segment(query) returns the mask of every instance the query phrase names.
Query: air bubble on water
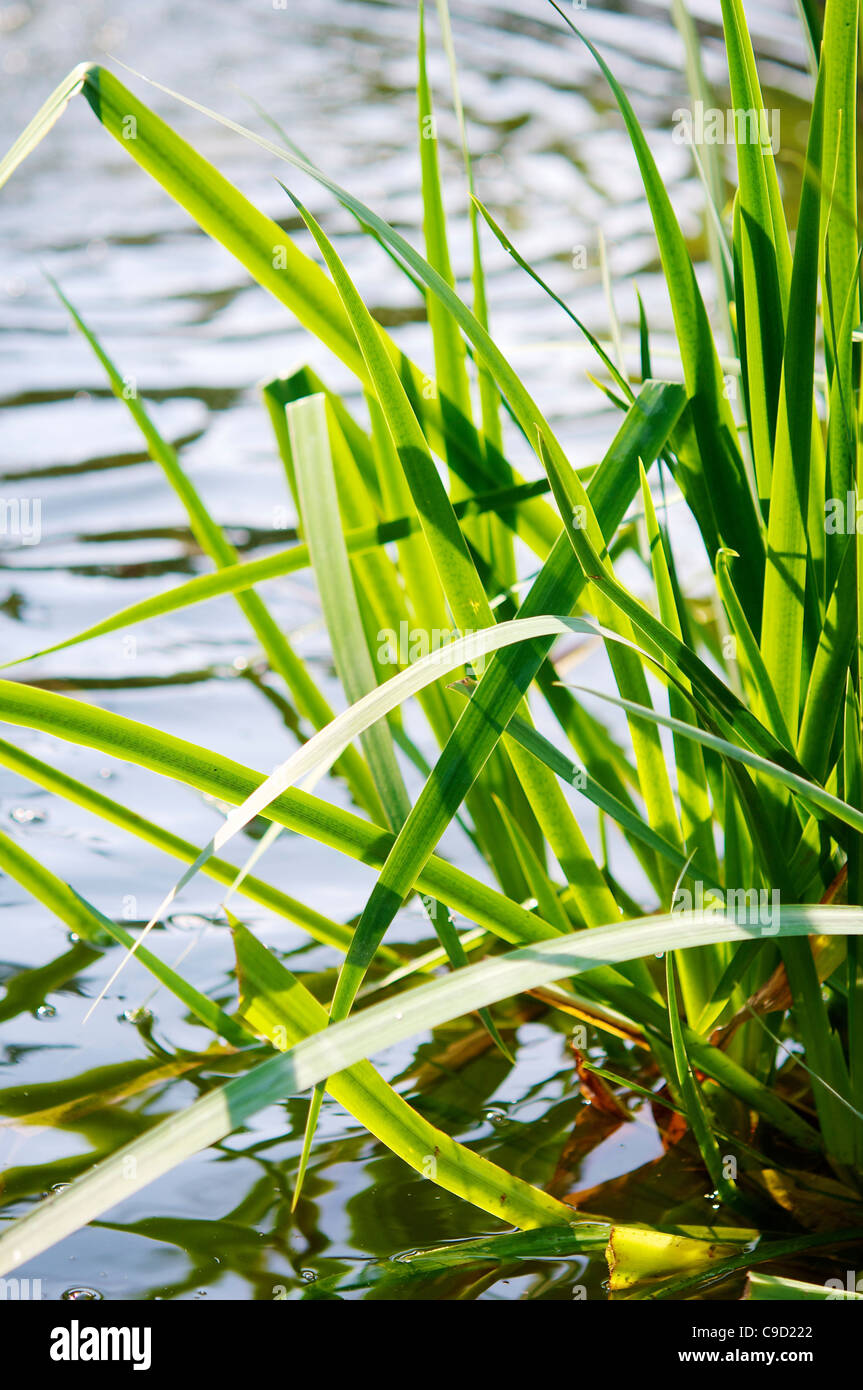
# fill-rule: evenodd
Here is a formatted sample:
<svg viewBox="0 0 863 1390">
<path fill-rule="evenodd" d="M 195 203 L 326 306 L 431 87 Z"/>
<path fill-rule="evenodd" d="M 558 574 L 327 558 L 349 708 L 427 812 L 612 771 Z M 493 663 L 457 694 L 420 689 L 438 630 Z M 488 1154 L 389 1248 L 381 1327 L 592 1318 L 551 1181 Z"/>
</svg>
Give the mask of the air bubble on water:
<svg viewBox="0 0 863 1390">
<path fill-rule="evenodd" d="M 33 1017 L 40 1020 L 50 1019 L 55 1017 L 57 1012 L 55 1007 L 49 1004 L 42 1004 L 33 1011 Z"/>
<path fill-rule="evenodd" d="M 72 1301 L 97 1301 L 103 1299 L 103 1294 L 96 1289 L 84 1287 L 70 1288 L 61 1294 L 61 1300 Z"/>
<path fill-rule="evenodd" d="M 10 813 L 10 819 L 19 824 L 27 824 L 44 822 L 46 818 L 45 812 L 24 806 L 15 806 Z"/>
<path fill-rule="evenodd" d="M 128 1022 L 139 1026 L 153 1021 L 153 1013 L 147 1007 L 139 1007 L 126 1010 L 118 1016 L 118 1022 Z"/>
<path fill-rule="evenodd" d="M 210 919 L 200 914 L 190 913 L 177 913 L 167 919 L 171 926 L 184 931 L 198 930 L 211 925 Z"/>
<path fill-rule="evenodd" d="M 505 1111 L 498 1107 L 489 1107 L 484 1112 L 484 1117 L 487 1122 L 497 1125 L 506 1123 L 509 1117 Z"/>
</svg>

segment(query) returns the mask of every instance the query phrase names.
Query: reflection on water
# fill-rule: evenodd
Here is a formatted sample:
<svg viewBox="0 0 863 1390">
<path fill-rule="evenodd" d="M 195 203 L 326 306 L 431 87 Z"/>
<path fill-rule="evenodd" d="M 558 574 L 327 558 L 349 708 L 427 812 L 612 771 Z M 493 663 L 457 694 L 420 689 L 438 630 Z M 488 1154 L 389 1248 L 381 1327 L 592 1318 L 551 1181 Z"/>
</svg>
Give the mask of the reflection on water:
<svg viewBox="0 0 863 1390">
<path fill-rule="evenodd" d="M 296 537 L 257 382 L 309 361 L 334 387 L 352 389 L 344 372 L 150 181 L 75 102 L 3 196 L 0 295 L 0 481 L 3 497 L 40 498 L 40 543 L 0 536 L 0 625 L 6 657 L 45 647 L 123 606 L 207 569 L 177 503 L 40 274 L 49 269 L 136 384 L 209 505 L 242 553 L 259 555 Z M 295 0 L 283 11 L 262 0 L 129 6 L 85 0 L 73 5 L 9 3 L 0 20 L 0 144 L 4 149 L 73 62 L 110 54 L 260 130 L 250 96 L 329 172 L 416 239 L 420 223 L 414 101 L 416 12 L 409 0 Z M 42 1278 L 47 1296 L 292 1298 L 338 1285 L 346 1297 L 373 1295 L 379 1272 L 364 1273 L 366 1259 L 483 1233 L 489 1223 L 394 1160 L 333 1103 L 327 1103 L 298 1217 L 290 1217 L 291 1182 L 301 1144 L 306 1101 L 289 1099 L 20 1272 Z M 480 193 L 531 261 L 600 336 L 608 332 L 596 230 L 604 229 L 624 334 L 633 332 L 636 276 L 664 366 L 670 316 L 636 169 L 601 78 L 543 0 L 451 3 Z M 211 1040 L 133 964 L 83 1031 L 80 1019 L 117 959 L 73 940 L 9 878 L 1 878 L 0 1153 L 5 1214 L 15 1214 L 249 1062 L 226 1053 L 202 1055 Z M 466 1021 L 378 1060 L 432 1121 L 528 1178 L 571 1192 L 654 1161 L 662 1151 L 651 1115 L 611 1133 L 589 1133 L 564 1035 L 544 1017 L 503 1015 L 521 1045 L 514 1071 Z M 295 721 L 255 663 L 256 649 L 229 597 L 69 651 L 25 667 L 25 676 L 267 769 L 295 743 Z M 109 916 L 144 921 L 173 873 L 166 857 L 4 770 L 0 772 L 0 824 Z M 592 461 L 609 434 L 609 413 L 584 376 L 589 360 L 555 307 L 491 244 L 487 261 L 495 333 L 580 464 Z M 640 112 L 687 234 L 701 246 L 700 196 L 686 151 L 670 140 L 671 111 L 685 99 L 682 50 L 664 4 L 634 2 L 617 9 L 592 3 L 578 18 L 604 50 Z M 3 730 L 17 744 L 199 845 L 211 835 L 219 808 L 193 792 L 40 734 Z M 333 233 L 368 302 L 410 355 L 428 364 L 428 343 L 413 289 L 316 187 L 301 194 Z M 374 880 L 368 869 L 285 833 L 267 856 L 266 877 L 339 921 L 357 914 Z M 230 1009 L 234 998 L 230 942 L 217 911 L 217 890 L 198 879 L 158 945 L 199 987 Z M 604 1265 L 584 1259 L 442 1273 L 413 1284 L 419 1296 L 570 1297 L 573 1281 L 601 1297 Z M 298 230 L 267 156 L 151 88 L 141 94 L 292 234 Z M 783 92 L 784 147 L 793 150 L 807 62 L 791 0 L 747 6 L 768 86 Z M 340 705 L 314 591 L 302 574 L 269 584 L 266 597 L 335 705 Z M 447 66 L 431 43 L 456 270 L 467 273 L 470 253 L 454 121 L 446 109 Z M 251 903 L 245 920 L 327 996 L 333 955 Z M 708 77 L 723 81 L 718 2 L 699 0 Z M 664 1158 L 668 1187 L 700 1212 L 699 1178 Z M 406 940 L 422 930 L 409 911 L 397 925 Z M 455 833 L 444 848 L 471 866 Z"/>
</svg>

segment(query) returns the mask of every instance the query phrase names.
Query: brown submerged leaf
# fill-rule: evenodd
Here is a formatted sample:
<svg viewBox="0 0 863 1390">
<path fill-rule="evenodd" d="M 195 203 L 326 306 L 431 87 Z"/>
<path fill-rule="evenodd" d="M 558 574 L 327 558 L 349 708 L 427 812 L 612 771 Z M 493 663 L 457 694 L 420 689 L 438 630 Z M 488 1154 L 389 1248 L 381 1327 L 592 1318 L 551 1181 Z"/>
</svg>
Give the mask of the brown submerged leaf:
<svg viewBox="0 0 863 1390">
<path fill-rule="evenodd" d="M 632 1118 L 622 1101 L 615 1095 L 606 1081 L 586 1066 L 583 1053 L 572 1044 L 570 1044 L 579 1078 L 582 1095 L 595 1108 L 605 1115 L 618 1121 L 631 1121 Z"/>
<path fill-rule="evenodd" d="M 830 1232 L 860 1225 L 860 1197 L 835 1178 L 817 1174 L 766 1169 L 753 1176 L 762 1182 L 772 1199 L 805 1228 L 815 1232 Z"/>
</svg>

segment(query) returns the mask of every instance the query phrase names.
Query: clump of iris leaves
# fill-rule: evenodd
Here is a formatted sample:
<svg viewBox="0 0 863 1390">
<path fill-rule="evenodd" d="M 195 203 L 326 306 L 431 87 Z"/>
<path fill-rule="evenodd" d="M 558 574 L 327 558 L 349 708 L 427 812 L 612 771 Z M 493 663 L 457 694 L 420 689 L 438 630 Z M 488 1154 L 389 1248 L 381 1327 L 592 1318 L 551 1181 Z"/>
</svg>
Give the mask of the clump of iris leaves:
<svg viewBox="0 0 863 1390">
<path fill-rule="evenodd" d="M 472 284 L 463 296 L 451 271 L 421 9 L 417 106 L 425 254 L 303 156 L 275 126 L 267 139 L 197 106 L 283 167 L 286 208 L 302 217 L 318 252 L 313 260 L 107 70 L 83 64 L 58 88 L 0 166 L 3 183 L 79 92 L 123 150 L 357 377 L 368 408 L 361 419 L 309 368 L 262 389 L 298 521 L 298 544 L 251 562 L 240 557 L 91 330 L 63 299 L 182 504 L 211 570 L 70 637 L 61 648 L 226 594 L 234 595 L 307 738 L 270 778 L 193 743 L 17 679 L 0 681 L 0 718 L 133 762 L 236 807 L 204 850 L 3 740 L 0 763 L 187 862 L 178 890 L 198 871 L 229 887 L 239 999 L 227 1013 L 131 935 L 1 832 L 0 866 L 85 940 L 135 955 L 232 1054 L 250 1059 L 238 1075 L 96 1164 L 0 1234 L 0 1272 L 16 1267 L 285 1096 L 312 1092 L 296 1192 L 300 1190 L 324 1089 L 407 1165 L 485 1213 L 501 1233 L 401 1262 L 398 1275 L 606 1250 L 617 1297 L 688 1295 L 762 1263 L 860 1240 L 863 1097 L 863 730 L 856 504 L 861 427 L 856 149 L 857 0 L 828 0 L 823 20 L 804 7 L 814 91 L 797 207 L 785 207 L 771 144 L 738 133 L 735 180 L 715 145 L 692 150 L 703 185 L 715 297 L 709 315 L 683 233 L 632 105 L 601 54 L 557 11 L 567 41 L 587 44 L 617 103 L 639 168 L 673 312 L 679 360 L 666 381 L 653 373 L 649 329 L 641 303 L 638 371 L 600 343 L 525 261 L 475 194 L 446 0 L 437 5 L 463 143 L 473 251 Z M 564 1202 L 437 1130 L 386 1082 L 367 1059 L 385 1046 L 476 1011 L 496 1047 L 495 1005 L 527 992 L 645 1057 L 722 1210 L 723 1227 L 631 1226 Z M 494 237 L 596 350 L 598 383 L 620 414 L 601 460 L 572 460 L 490 333 L 480 247 Z M 379 877 L 354 926 L 331 920 L 218 854 L 257 815 L 269 822 L 264 849 L 283 827 L 375 867 Z M 298 170 L 348 210 L 425 299 L 435 379 L 404 355 L 366 307 L 337 248 L 288 186 Z M 256 586 L 311 569 L 348 708 L 336 717 Z M 243 896 L 290 920 L 341 955 L 333 996 L 322 1003 L 241 922 Z M 765 106 L 741 0 L 721 0 L 732 109 L 759 114 Z M 714 576 L 710 593 L 687 594 L 668 535 L 669 498 L 696 525 Z M 569 685 L 554 664 L 560 640 L 605 647 L 609 679 L 603 692 Z M 384 940 L 397 911 L 416 894 L 439 944 L 417 961 Z M 485 861 L 493 888 L 435 853 L 453 822 Z M 676 0 L 693 101 L 710 102 L 693 22 Z M 380 642 L 380 633 L 464 633 L 414 660 Z M 639 1088 L 607 1068 L 593 1078 L 593 1097 L 625 1108 Z M 409 735 L 400 708 L 410 699 L 440 752 L 430 768 Z M 621 556 L 637 557 L 650 591 L 640 598 L 616 576 Z M 355 809 L 343 811 L 315 792 L 323 777 L 344 779 Z M 621 840 L 640 871 L 637 901 L 614 872 Z M 776 1296 L 777 1275 L 753 1272 L 750 1297 Z M 782 1296 L 826 1296 L 824 1286 L 778 1281 Z M 406 759 L 424 772 L 418 797 L 405 790 Z M 527 482 L 508 459 L 516 446 L 534 462 Z M 601 853 L 592 852 L 583 827 L 599 816 Z"/>
</svg>

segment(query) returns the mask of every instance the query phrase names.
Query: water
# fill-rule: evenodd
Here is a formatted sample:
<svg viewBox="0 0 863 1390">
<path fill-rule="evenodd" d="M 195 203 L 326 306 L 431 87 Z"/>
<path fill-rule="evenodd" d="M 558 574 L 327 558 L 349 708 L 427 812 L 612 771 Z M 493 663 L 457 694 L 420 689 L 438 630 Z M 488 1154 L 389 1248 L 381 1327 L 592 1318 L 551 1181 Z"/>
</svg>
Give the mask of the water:
<svg viewBox="0 0 863 1390">
<path fill-rule="evenodd" d="M 335 388 L 353 391 L 348 376 L 134 165 L 77 99 L 0 200 L 0 495 L 30 519 L 30 534 L 0 536 L 0 631 L 5 659 L 47 646 L 128 604 L 205 570 L 179 506 L 40 272 L 51 272 L 138 388 L 213 512 L 245 555 L 261 555 L 291 539 L 286 489 L 255 384 L 309 361 Z M 293 0 L 286 11 L 259 1 L 122 6 L 82 0 L 75 5 L 9 3 L 0 17 L 0 146 L 6 149 L 40 102 L 75 62 L 109 54 L 265 133 L 249 94 L 333 175 L 416 240 L 421 216 L 415 143 L 415 7 L 410 3 Z M 295 1098 L 258 1116 L 244 1131 L 187 1163 L 21 1270 L 54 1298 L 297 1298 L 318 1280 L 400 1252 L 489 1230 L 490 1221 L 416 1176 L 327 1101 L 299 1218 L 290 1220 L 291 1177 L 301 1143 L 306 1101 Z M 599 270 L 597 227 L 603 228 L 626 341 L 634 342 L 636 279 L 652 324 L 656 361 L 668 362 L 670 312 L 634 162 L 604 86 L 586 54 L 542 0 L 452 4 L 479 191 L 525 255 L 600 336 L 609 327 Z M 129 967 L 84 1029 L 81 1018 L 118 960 L 76 941 L 8 877 L 1 878 L 0 1017 L 0 1148 L 6 1216 L 19 1214 L 107 1152 L 230 1074 L 230 1060 L 193 1063 L 210 1039 L 137 965 Z M 226 598 L 22 667 L 22 677 L 182 736 L 266 771 L 295 745 L 281 711 L 254 674 L 255 647 L 236 605 Z M 534 1182 L 550 1181 L 582 1106 L 563 1028 L 531 1015 L 510 1018 L 520 1041 L 517 1068 L 472 1042 L 470 1021 L 389 1051 L 378 1064 L 438 1124 Z M 3 769 L 0 773 L 0 826 L 104 912 L 132 922 L 147 918 L 176 874 L 173 861 Z M 487 260 L 494 333 L 579 464 L 593 462 L 610 436 L 613 417 L 584 376 L 592 361 L 565 319 L 493 245 Z M 686 232 L 700 246 L 700 197 L 686 151 L 670 140 L 670 111 L 685 102 L 682 51 L 664 4 L 633 3 L 612 11 L 593 4 L 575 17 L 602 47 L 640 112 Z M 200 845 L 212 834 L 219 812 L 197 794 L 75 745 L 4 727 L 4 737 Z M 368 302 L 416 361 L 430 363 L 413 290 L 317 187 L 297 186 L 332 233 Z M 155 947 L 205 991 L 231 1007 L 236 985 L 216 887 L 197 878 Z M 365 867 L 286 833 L 267 855 L 263 876 L 340 921 L 357 914 L 374 881 Z M 295 229 L 294 212 L 273 179 L 287 168 L 158 91 L 130 84 L 265 211 Z M 784 146 L 793 150 L 806 63 L 792 4 L 747 6 L 768 86 L 782 93 Z M 591 1186 L 657 1160 L 662 1148 L 649 1113 L 580 1149 L 559 1174 L 562 1192 Z M 341 704 L 314 591 L 304 575 L 267 585 L 266 598 L 337 709 Z M 602 1297 L 602 1260 L 520 1268 L 484 1280 L 479 1298 L 569 1298 L 575 1279 Z M 456 271 L 467 272 L 469 248 L 454 121 L 445 109 L 447 69 L 432 37 L 431 54 Z M 243 920 L 298 971 L 329 971 L 334 957 L 283 920 L 244 902 Z M 717 3 L 703 0 L 707 76 L 723 80 Z M 467 1059 L 447 1071 L 414 1069 L 461 1040 Z M 178 1057 L 190 1065 L 147 1088 L 141 1075 Z M 406 911 L 394 930 L 404 940 L 423 934 L 419 917 Z M 64 1103 L 68 1109 L 40 1127 L 21 1118 Z M 456 834 L 444 848 L 476 872 Z M 344 789 L 332 784 L 324 794 L 347 805 Z"/>
</svg>

